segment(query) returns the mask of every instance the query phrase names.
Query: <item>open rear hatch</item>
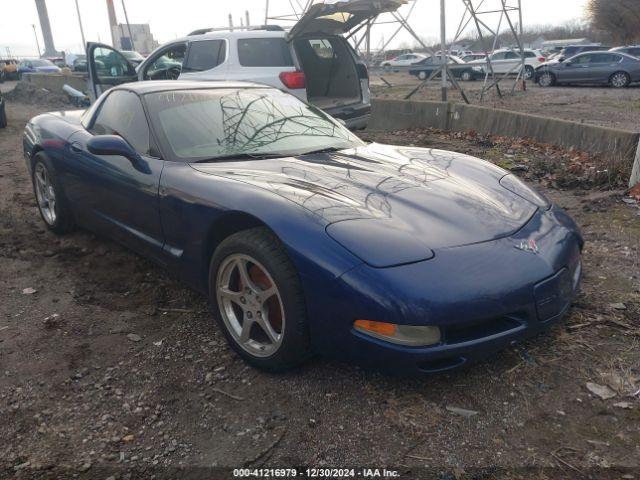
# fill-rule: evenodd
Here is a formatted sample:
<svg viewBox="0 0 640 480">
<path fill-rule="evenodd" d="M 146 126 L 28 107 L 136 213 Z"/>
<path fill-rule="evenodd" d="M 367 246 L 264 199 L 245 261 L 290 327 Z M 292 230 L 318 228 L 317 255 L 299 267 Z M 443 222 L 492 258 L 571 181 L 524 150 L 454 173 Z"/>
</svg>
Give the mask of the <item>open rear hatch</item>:
<svg viewBox="0 0 640 480">
<path fill-rule="evenodd" d="M 386 12 L 394 11 L 407 2 L 406 0 L 327 0 L 313 4 L 310 8 L 289 32 L 288 39 L 293 45 L 298 59 L 305 74 L 308 101 L 322 109 L 329 110 L 363 102 L 368 104 L 368 73 L 365 65 L 359 62 L 357 56 L 345 39 L 340 36 Z"/>
<path fill-rule="evenodd" d="M 348 32 L 359 25 L 383 13 L 395 11 L 407 2 L 407 0 L 326 0 L 315 2 L 289 32 L 288 36 L 290 40 L 306 35 L 320 33 L 334 35 L 340 35 Z"/>
</svg>

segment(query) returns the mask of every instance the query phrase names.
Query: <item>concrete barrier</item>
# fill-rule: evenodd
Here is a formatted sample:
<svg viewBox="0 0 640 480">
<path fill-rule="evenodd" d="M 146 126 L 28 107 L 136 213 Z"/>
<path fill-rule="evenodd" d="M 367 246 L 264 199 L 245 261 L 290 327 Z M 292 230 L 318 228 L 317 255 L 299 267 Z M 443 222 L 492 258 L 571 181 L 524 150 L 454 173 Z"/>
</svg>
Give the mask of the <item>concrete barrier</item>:
<svg viewBox="0 0 640 480">
<path fill-rule="evenodd" d="M 529 138 L 536 141 L 598 154 L 614 155 L 632 164 L 636 161 L 634 184 L 640 182 L 640 133 L 601 127 L 563 120 L 473 105 L 467 105 L 448 102 L 388 100 L 379 99 L 372 101 L 372 117 L 368 128 L 374 130 L 393 130 L 420 127 L 428 127 L 451 131 L 475 131 L 479 133 L 521 138 Z"/>
<path fill-rule="evenodd" d="M 57 74 L 25 73 L 23 76 L 23 80 L 31 83 L 40 88 L 44 88 L 50 91 L 58 93 L 63 93 L 62 87 L 67 84 L 80 91 L 87 92 L 87 84 L 86 77 L 83 75 L 74 74 L 70 75 Z"/>
</svg>

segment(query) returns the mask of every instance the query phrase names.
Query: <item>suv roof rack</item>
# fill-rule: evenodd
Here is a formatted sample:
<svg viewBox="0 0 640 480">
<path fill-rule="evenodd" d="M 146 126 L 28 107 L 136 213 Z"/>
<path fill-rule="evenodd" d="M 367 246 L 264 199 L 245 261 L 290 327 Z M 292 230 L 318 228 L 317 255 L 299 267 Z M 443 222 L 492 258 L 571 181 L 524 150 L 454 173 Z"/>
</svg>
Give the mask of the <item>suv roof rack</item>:
<svg viewBox="0 0 640 480">
<path fill-rule="evenodd" d="M 263 30 L 264 31 L 284 31 L 284 28 L 278 25 L 260 25 L 256 26 L 251 26 L 227 27 L 211 28 L 199 29 L 192 32 L 187 35 L 192 36 L 201 35 L 212 32 L 223 32 L 228 31 L 230 32 L 238 30 L 251 31 Z"/>
</svg>

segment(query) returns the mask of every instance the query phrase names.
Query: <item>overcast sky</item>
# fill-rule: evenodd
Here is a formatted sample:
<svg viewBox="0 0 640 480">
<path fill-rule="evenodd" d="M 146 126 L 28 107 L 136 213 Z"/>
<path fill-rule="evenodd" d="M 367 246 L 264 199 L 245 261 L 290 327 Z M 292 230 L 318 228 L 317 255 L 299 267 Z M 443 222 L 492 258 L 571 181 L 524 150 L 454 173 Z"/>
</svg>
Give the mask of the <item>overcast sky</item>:
<svg viewBox="0 0 640 480">
<path fill-rule="evenodd" d="M 252 25 L 264 23 L 265 0 L 125 0 L 130 23 L 149 23 L 153 34 L 160 43 L 182 36 L 197 28 L 228 25 L 228 15 L 232 14 L 238 25 L 246 9 L 250 11 Z M 13 54 L 19 56 L 36 55 L 36 48 L 32 24 L 35 24 L 41 48 L 44 48 L 34 0 L 1 0 L 3 4 L 0 20 L 0 58 L 8 46 Z M 583 19 L 586 0 L 522 0 L 525 25 L 557 24 Z M 74 0 L 47 0 L 56 49 L 78 54 L 83 49 Z M 106 0 L 78 0 L 87 41 L 100 41 L 110 44 Z M 433 41 L 439 37 L 439 0 L 417 0 L 417 4 L 410 19 L 410 24 L 423 38 Z M 463 10 L 462 0 L 447 0 L 448 30 L 452 36 L 459 24 Z M 289 0 L 270 0 L 272 15 L 291 13 Z M 389 25 L 378 27 L 374 33 L 373 48 L 394 29 Z M 395 40 L 393 46 L 414 44 L 409 34 L 401 34 Z M 114 0 L 119 23 L 125 21 L 120 0 Z M 499 0 L 485 0 L 485 5 L 499 4 Z M 294 5 L 305 0 L 291 0 Z M 406 6 L 401 11 L 406 12 Z"/>
</svg>

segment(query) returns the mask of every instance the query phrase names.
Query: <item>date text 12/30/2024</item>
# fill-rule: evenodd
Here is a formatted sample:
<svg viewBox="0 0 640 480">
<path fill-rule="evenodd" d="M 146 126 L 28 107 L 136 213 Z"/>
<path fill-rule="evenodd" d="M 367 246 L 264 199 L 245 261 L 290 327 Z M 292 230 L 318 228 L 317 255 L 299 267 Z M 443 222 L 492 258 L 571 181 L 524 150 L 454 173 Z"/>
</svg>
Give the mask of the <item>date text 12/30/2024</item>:
<svg viewBox="0 0 640 480">
<path fill-rule="evenodd" d="M 253 469 L 243 468 L 233 470 L 233 474 L 234 478 L 318 478 L 322 479 L 327 478 L 331 479 L 352 478 L 400 478 L 400 474 L 397 470 L 372 468 L 353 469 L 347 468 L 304 468 L 300 469 L 294 468 L 279 468 Z"/>
</svg>

